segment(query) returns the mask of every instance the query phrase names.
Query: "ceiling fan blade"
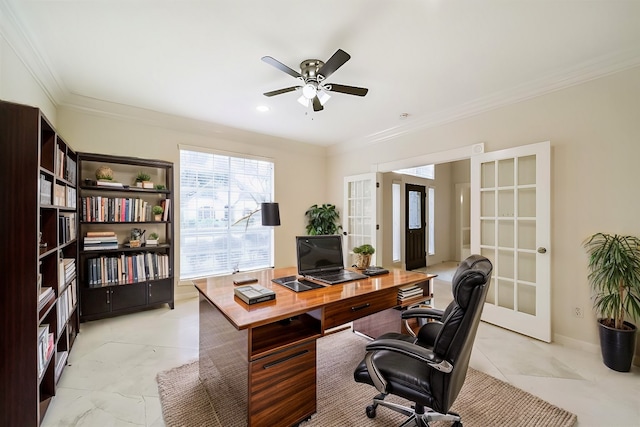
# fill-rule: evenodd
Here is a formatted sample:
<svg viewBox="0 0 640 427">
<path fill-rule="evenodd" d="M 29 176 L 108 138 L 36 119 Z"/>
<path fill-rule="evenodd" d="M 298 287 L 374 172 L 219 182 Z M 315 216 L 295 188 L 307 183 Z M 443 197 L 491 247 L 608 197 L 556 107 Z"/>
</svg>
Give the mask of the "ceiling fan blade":
<svg viewBox="0 0 640 427">
<path fill-rule="evenodd" d="M 324 79 L 326 79 L 351 58 L 349 54 L 339 48 L 332 56 L 318 71 L 317 74 L 323 76 Z"/>
<path fill-rule="evenodd" d="M 290 75 L 296 78 L 300 78 L 301 74 L 298 72 L 283 64 L 270 56 L 265 56 L 261 58 L 261 59 L 268 64 L 269 64 Z"/>
<path fill-rule="evenodd" d="M 364 96 L 368 93 L 368 89 L 366 88 L 357 87 L 338 84 L 332 84 L 327 84 L 324 88 L 329 91 L 359 96 Z"/>
<path fill-rule="evenodd" d="M 295 87 L 291 87 L 272 91 L 264 93 L 265 96 L 269 97 L 294 91 L 302 88 L 300 87 L 302 86 L 293 86 Z"/>
<path fill-rule="evenodd" d="M 314 112 L 320 111 L 323 110 L 323 107 L 317 95 L 313 99 L 313 106 Z"/>
</svg>

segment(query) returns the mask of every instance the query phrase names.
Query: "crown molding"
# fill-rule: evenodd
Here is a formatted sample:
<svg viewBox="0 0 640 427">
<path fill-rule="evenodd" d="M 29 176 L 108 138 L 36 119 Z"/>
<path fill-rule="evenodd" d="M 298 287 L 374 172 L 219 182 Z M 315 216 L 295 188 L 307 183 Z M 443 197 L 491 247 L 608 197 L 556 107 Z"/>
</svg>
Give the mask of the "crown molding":
<svg viewBox="0 0 640 427">
<path fill-rule="evenodd" d="M 328 155 L 337 155 L 387 141 L 433 127 L 471 117 L 485 112 L 540 96 L 635 67 L 640 66 L 640 46 L 608 54 L 583 63 L 575 67 L 541 77 L 525 84 L 501 91 L 482 98 L 422 117 L 416 118 L 405 124 L 374 133 L 363 137 L 332 145 L 328 147 Z"/>
<path fill-rule="evenodd" d="M 0 0 L 0 32 L 16 55 L 23 63 L 36 82 L 54 105 L 58 105 L 60 100 L 63 99 L 67 91 L 54 71 L 46 57 L 42 54 L 38 53 L 42 51 L 33 42 L 29 36 L 28 32 L 20 22 L 12 8 L 6 0 Z"/>
</svg>

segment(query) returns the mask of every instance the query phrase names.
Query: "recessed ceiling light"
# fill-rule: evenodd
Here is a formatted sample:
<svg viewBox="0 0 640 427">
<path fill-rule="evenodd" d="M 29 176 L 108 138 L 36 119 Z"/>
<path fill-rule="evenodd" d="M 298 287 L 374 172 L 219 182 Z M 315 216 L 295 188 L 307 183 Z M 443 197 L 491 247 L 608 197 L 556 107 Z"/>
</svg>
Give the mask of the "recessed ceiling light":
<svg viewBox="0 0 640 427">
<path fill-rule="evenodd" d="M 266 112 L 270 110 L 269 106 L 261 105 L 255 108 L 261 112 Z"/>
</svg>

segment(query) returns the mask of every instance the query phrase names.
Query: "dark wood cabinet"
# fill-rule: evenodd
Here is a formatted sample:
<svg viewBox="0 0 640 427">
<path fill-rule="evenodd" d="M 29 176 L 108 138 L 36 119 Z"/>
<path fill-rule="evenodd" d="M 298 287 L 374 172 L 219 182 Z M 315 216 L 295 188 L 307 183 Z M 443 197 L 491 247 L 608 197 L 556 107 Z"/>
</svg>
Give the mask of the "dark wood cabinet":
<svg viewBox="0 0 640 427">
<path fill-rule="evenodd" d="M 3 326 L 0 336 L 0 426 L 39 426 L 56 391 L 56 385 L 66 365 L 67 359 L 78 331 L 76 260 L 77 255 L 76 178 L 77 155 L 60 136 L 38 108 L 0 101 L 0 177 L 1 187 L 0 232 L 3 242 L 0 246 L 3 273 L 0 288 L 0 318 Z"/>
<path fill-rule="evenodd" d="M 86 153 L 78 153 L 78 175 L 81 179 L 77 198 L 79 225 L 79 252 L 80 320 L 87 321 L 134 312 L 147 307 L 168 304 L 170 308 L 174 308 L 173 243 L 173 164 L 165 161 Z M 162 212 L 158 218 L 153 211 L 156 206 L 162 207 Z M 149 244 L 152 233 L 157 235 L 157 243 Z M 139 184 L 135 179 L 143 175 L 146 181 Z"/>
</svg>

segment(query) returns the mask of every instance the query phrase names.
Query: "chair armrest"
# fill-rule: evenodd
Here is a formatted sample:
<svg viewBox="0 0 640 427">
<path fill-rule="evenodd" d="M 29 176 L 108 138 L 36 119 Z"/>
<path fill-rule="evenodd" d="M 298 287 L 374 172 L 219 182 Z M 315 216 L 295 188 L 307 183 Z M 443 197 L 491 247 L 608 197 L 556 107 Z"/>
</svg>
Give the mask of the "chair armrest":
<svg viewBox="0 0 640 427">
<path fill-rule="evenodd" d="M 444 312 L 445 311 L 433 308 L 411 308 L 402 312 L 402 319 L 419 318 L 429 318 L 439 320 L 441 319 Z"/>
<path fill-rule="evenodd" d="M 445 373 L 448 373 L 452 371 L 453 367 L 448 361 L 438 356 L 431 350 L 409 342 L 393 339 L 379 339 L 373 341 L 366 346 L 366 350 L 369 351 L 385 350 L 400 353 L 426 363 L 433 368 Z"/>
</svg>

